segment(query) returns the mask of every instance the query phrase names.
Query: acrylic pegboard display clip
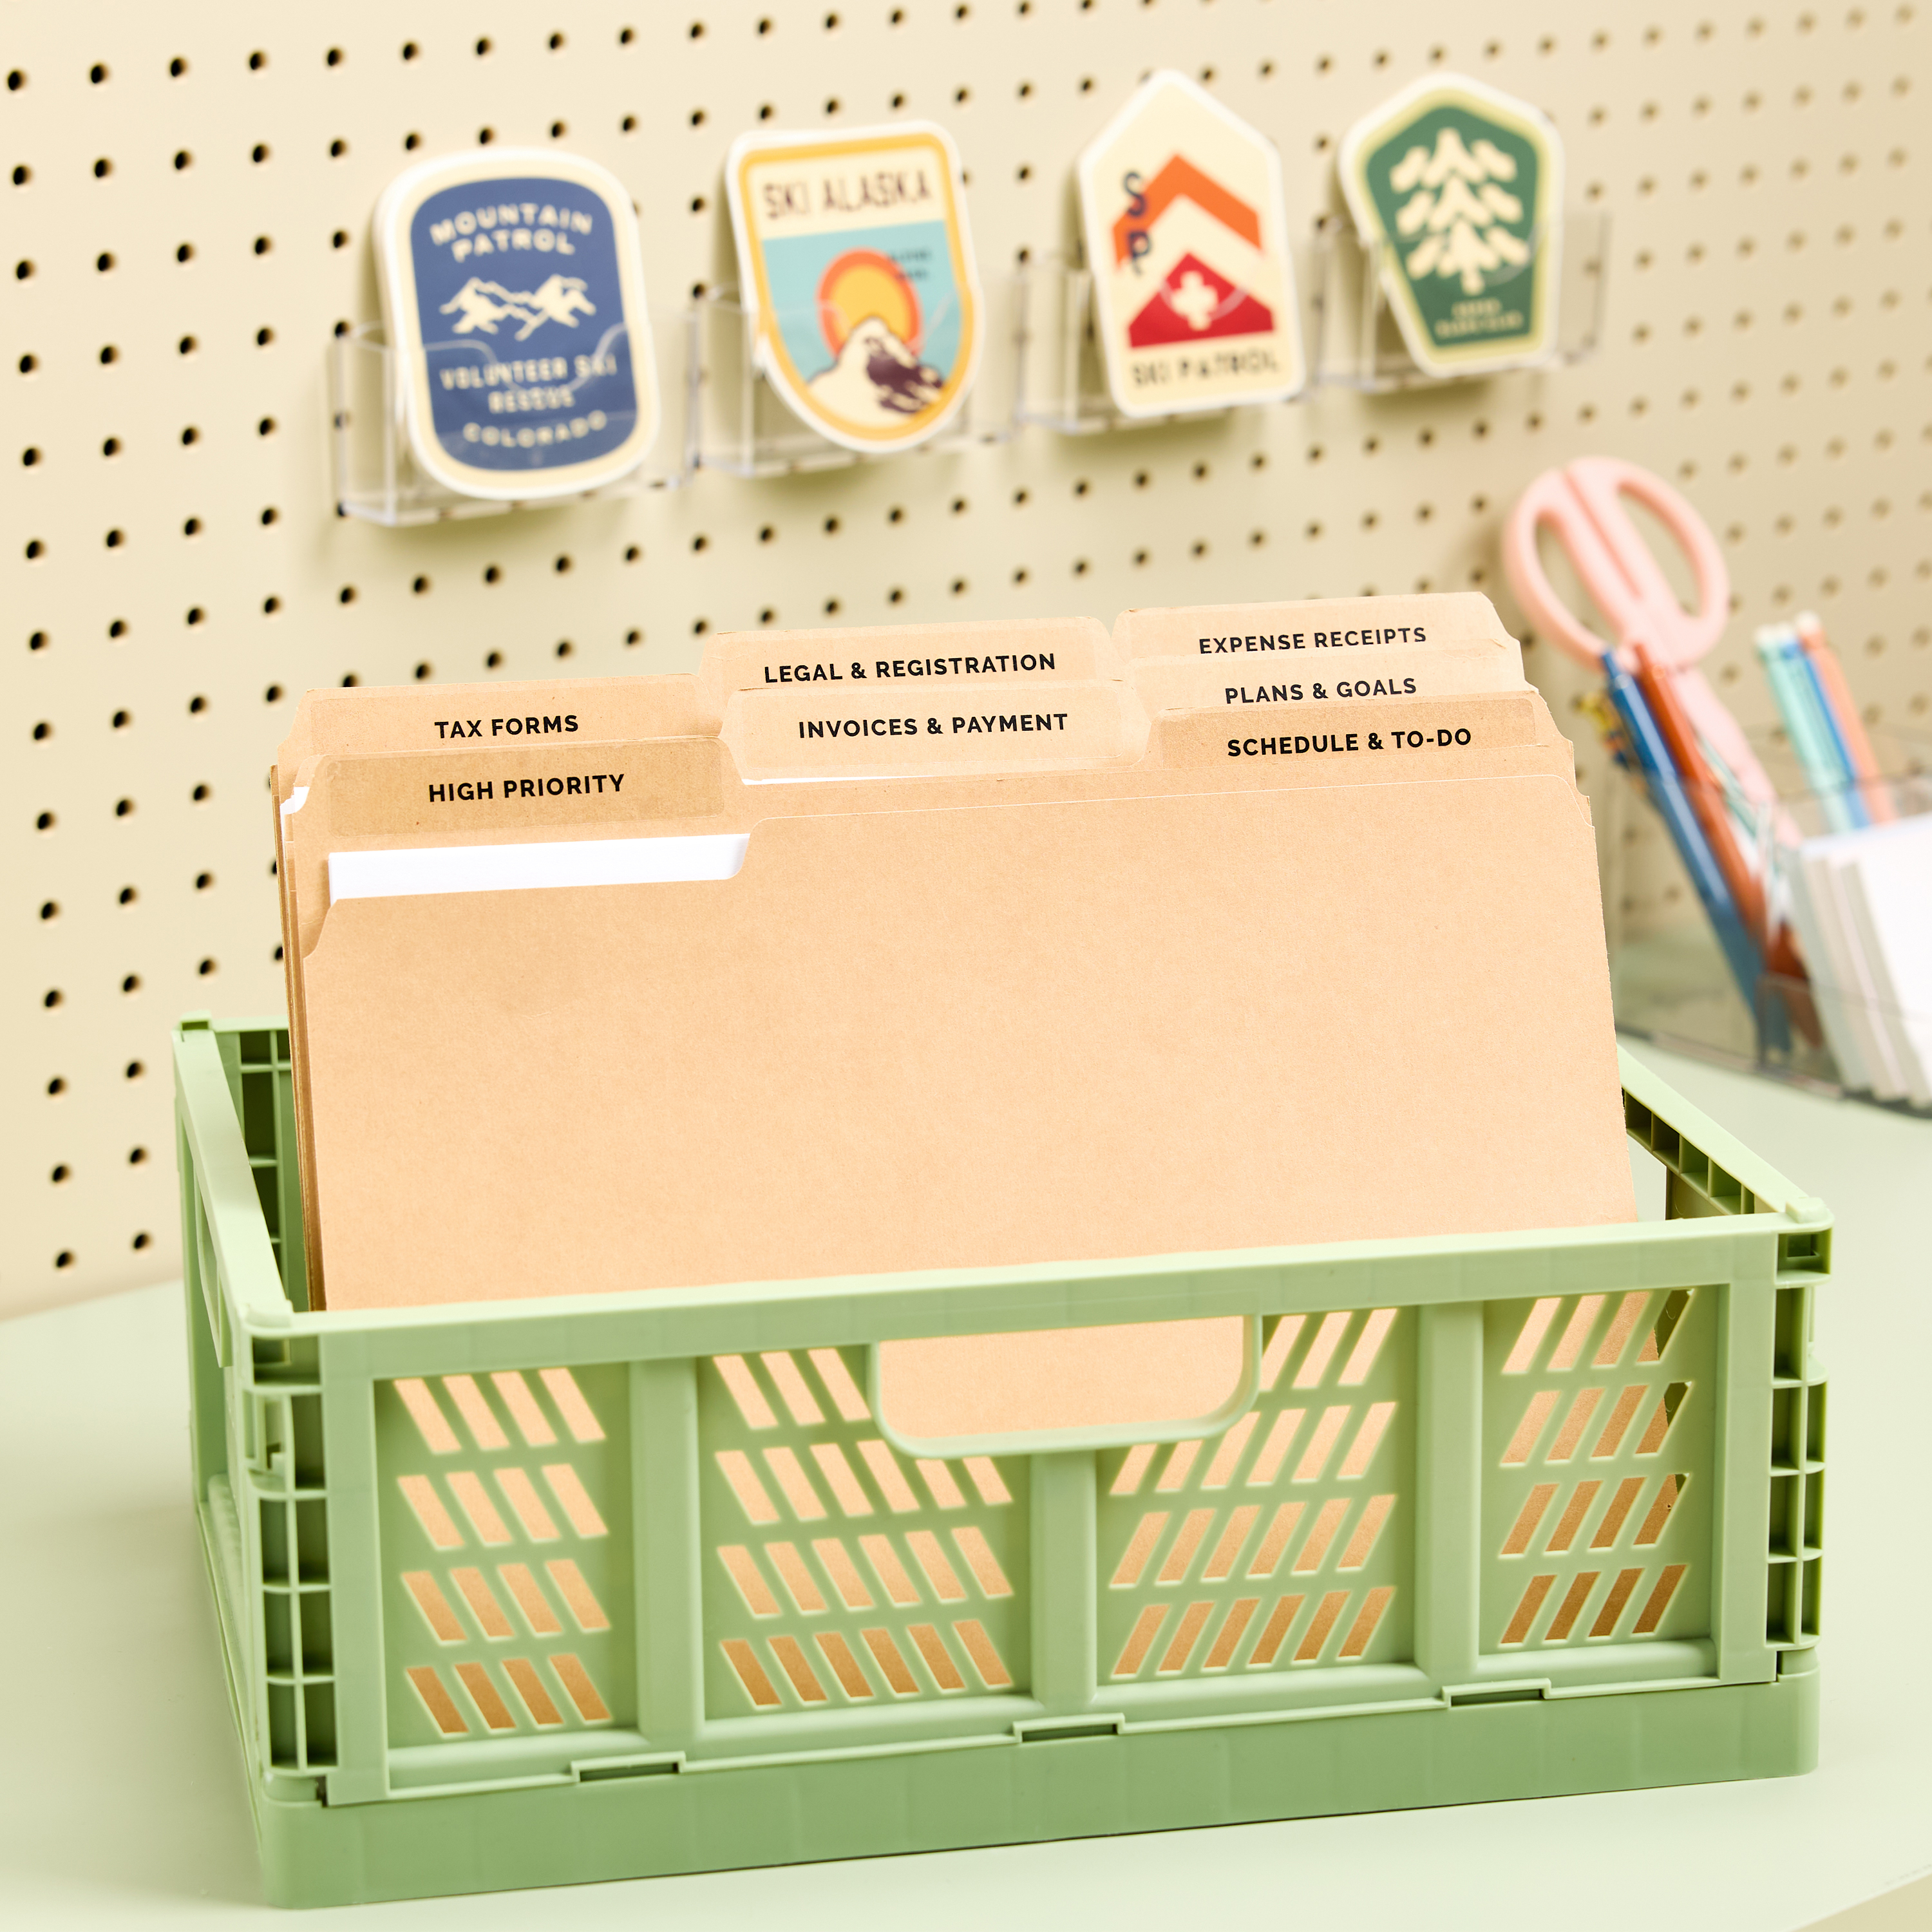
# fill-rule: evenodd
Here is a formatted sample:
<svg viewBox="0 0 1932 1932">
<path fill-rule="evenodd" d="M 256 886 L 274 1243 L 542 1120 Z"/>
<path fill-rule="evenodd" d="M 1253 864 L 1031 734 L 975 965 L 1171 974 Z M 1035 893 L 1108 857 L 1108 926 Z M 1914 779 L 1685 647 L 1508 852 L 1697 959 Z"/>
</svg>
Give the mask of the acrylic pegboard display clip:
<svg viewBox="0 0 1932 1932">
<path fill-rule="evenodd" d="M 1633 1060 L 1622 1065 L 1627 1132 L 1665 1170 L 1666 1219 L 1581 1228 L 815 1281 L 359 1312 L 307 1307 L 286 1028 L 188 1021 L 175 1037 L 196 1501 L 271 1900 L 309 1905 L 1802 1772 L 1816 1762 L 1825 1399 L 1809 1337 L 1832 1240 L 1830 1215 Z M 1235 1405 L 1186 1440 L 1129 1422 L 1061 1438 L 908 1442 L 884 1414 L 878 1351 L 893 1338 L 1189 1318 L 1241 1316 L 1255 1365 Z"/>
<path fill-rule="evenodd" d="M 1096 328 L 1094 278 L 1090 271 L 1058 254 L 1049 254 L 1022 268 L 1012 282 L 1015 421 L 1070 436 L 1221 418 L 1243 405 L 1234 403 L 1213 410 L 1150 416 L 1129 416 L 1118 408 L 1110 390 Z M 1302 340 L 1314 340 L 1312 292 L 1320 264 L 1312 247 L 1292 249 Z"/>
<path fill-rule="evenodd" d="M 1386 242 L 1365 243 L 1346 219 L 1324 220 L 1317 240 L 1312 279 L 1320 288 L 1316 380 L 1370 393 L 1478 380 L 1508 368 L 1552 367 L 1583 362 L 1595 355 L 1602 340 L 1610 236 L 1610 218 L 1598 211 L 1580 210 L 1566 214 L 1562 226 L 1556 346 L 1550 352 L 1464 374 L 1425 371 L 1412 356 L 1387 294 L 1391 270 Z M 1520 278 L 1533 277 L 1543 238 L 1535 236 Z M 1507 293 L 1508 280 L 1498 280 L 1492 289 Z"/>
<path fill-rule="evenodd" d="M 686 479 L 686 434 L 680 417 L 692 326 L 688 310 L 652 309 L 650 319 L 663 416 L 658 436 L 640 466 L 602 487 L 563 496 L 506 502 L 464 495 L 425 474 L 410 451 L 404 416 L 405 402 L 400 371 L 382 322 L 365 322 L 343 332 L 331 344 L 328 369 L 332 490 L 338 514 L 389 527 L 408 526 L 637 494 L 647 489 L 679 487 Z"/>
<path fill-rule="evenodd" d="M 688 469 L 711 469 L 748 480 L 812 472 L 926 452 L 944 453 L 1006 440 L 1012 430 L 1010 360 L 998 352 L 985 355 L 958 412 L 944 430 L 913 451 L 865 455 L 830 440 L 802 420 L 765 376 L 756 361 L 756 316 L 732 286 L 700 295 L 691 310 L 686 459 Z M 1011 290 L 996 283 L 986 287 L 984 300 L 990 347 L 996 350 L 1004 338 L 1003 314 L 1015 298 Z"/>
</svg>

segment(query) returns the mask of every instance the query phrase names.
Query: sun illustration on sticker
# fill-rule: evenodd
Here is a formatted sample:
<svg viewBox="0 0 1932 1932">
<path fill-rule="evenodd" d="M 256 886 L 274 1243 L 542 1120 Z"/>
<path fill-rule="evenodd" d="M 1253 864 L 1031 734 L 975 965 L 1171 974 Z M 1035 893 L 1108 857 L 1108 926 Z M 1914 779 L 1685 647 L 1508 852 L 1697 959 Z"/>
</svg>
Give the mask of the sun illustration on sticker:
<svg viewBox="0 0 1932 1932">
<path fill-rule="evenodd" d="M 829 412 L 848 423 L 872 424 L 902 418 L 931 406 L 943 393 L 943 376 L 920 359 L 922 320 L 919 299 L 908 278 L 891 258 L 871 249 L 853 249 L 838 255 L 826 268 L 818 286 L 817 303 L 820 326 L 834 362 L 808 384 L 808 391 Z"/>
<path fill-rule="evenodd" d="M 872 249 L 853 249 L 838 255 L 827 266 L 820 280 L 817 298 L 820 327 L 829 348 L 836 358 L 853 330 L 868 318 L 878 317 L 906 348 L 916 353 L 921 345 L 922 318 L 917 297 L 909 280 L 892 259 Z"/>
</svg>

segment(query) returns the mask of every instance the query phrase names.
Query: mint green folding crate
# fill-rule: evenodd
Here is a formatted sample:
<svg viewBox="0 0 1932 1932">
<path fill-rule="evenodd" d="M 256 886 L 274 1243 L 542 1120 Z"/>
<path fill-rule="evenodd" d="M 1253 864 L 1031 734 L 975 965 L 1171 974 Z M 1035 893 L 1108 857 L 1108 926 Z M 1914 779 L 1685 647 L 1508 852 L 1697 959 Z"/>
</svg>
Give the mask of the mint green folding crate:
<svg viewBox="0 0 1932 1932">
<path fill-rule="evenodd" d="M 1628 1130 L 1669 1169 L 1666 1223 L 359 1312 L 306 1312 L 286 1031 L 278 1024 L 184 1022 L 175 1040 L 196 1498 L 270 1898 L 298 1906 L 1804 1772 L 1815 1762 L 1825 1386 L 1809 1349 L 1814 1290 L 1829 1270 L 1830 1216 L 1633 1060 L 1623 1065 Z M 1251 1321 L 1253 1400 L 1219 1435 L 937 1460 L 906 1452 L 875 1421 L 869 1358 L 884 1340 L 1228 1315 Z"/>
</svg>

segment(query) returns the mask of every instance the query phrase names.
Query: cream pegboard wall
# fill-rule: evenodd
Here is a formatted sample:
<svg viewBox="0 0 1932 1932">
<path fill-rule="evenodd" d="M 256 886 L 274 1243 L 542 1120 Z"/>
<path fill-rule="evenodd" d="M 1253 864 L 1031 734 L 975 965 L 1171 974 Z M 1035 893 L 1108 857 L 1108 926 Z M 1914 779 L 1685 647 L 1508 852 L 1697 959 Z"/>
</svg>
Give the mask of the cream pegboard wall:
<svg viewBox="0 0 1932 1932">
<path fill-rule="evenodd" d="M 1126 604 L 1479 586 L 1512 613 L 1496 561 L 1499 520 L 1532 474 L 1576 453 L 1622 453 L 1680 483 L 1724 540 L 1738 615 L 1714 662 L 1719 687 L 1748 725 L 1772 716 L 1749 641 L 1756 622 L 1816 604 L 1876 716 L 1924 728 L 1932 677 L 1926 310 L 1932 279 L 1919 82 L 1926 29 L 1908 5 L 1823 10 L 1433 4 L 1295 7 L 1286 0 L 876 0 L 685 5 L 345 0 L 319 12 L 210 2 L 191 9 L 11 8 L 6 23 L 7 409 L 8 901 L 1 1313 L 168 1274 L 177 1266 L 167 1026 L 184 1009 L 271 1013 L 282 1001 L 264 770 L 304 686 L 685 669 L 708 628 L 1114 611 Z M 1278 142 L 1295 232 L 1334 208 L 1333 152 L 1352 119 L 1432 65 L 1465 70 L 1543 104 L 1567 140 L 1571 202 L 1611 218 L 1606 335 L 1595 360 L 1560 370 L 1376 397 L 1328 388 L 1304 402 L 1185 424 L 1069 439 L 1034 428 L 1003 442 L 755 484 L 707 472 L 682 490 L 402 530 L 338 519 L 329 496 L 326 364 L 333 332 L 376 314 L 368 225 L 380 189 L 408 160 L 494 142 L 566 146 L 614 168 L 639 203 L 654 305 L 730 278 L 720 165 L 740 129 L 936 118 L 959 140 L 988 293 L 1067 243 L 1072 159 L 1147 70 L 1186 70 Z M 1600 785 L 1605 761 L 1570 707 L 1582 674 L 1533 642 L 1526 661 L 1578 739 L 1585 785 Z M 1670 916 L 1673 867 L 1640 852 L 1622 889 L 1630 918 Z"/>
</svg>

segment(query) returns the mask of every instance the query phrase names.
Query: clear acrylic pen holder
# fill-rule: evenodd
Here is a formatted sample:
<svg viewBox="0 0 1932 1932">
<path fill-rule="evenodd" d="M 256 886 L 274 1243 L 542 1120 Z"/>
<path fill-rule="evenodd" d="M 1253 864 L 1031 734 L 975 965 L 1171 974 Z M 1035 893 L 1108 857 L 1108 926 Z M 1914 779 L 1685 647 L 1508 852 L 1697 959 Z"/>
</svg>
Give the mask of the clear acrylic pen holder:
<svg viewBox="0 0 1932 1932">
<path fill-rule="evenodd" d="M 1546 351 L 1460 374 L 1426 371 L 1414 362 L 1388 298 L 1388 286 L 1401 273 L 1385 241 L 1366 246 L 1346 216 L 1324 220 L 1316 244 L 1320 320 L 1313 357 L 1318 381 L 1372 393 L 1479 378 L 1506 368 L 1546 367 L 1580 362 L 1595 354 L 1601 342 L 1610 235 L 1610 220 L 1601 212 L 1579 210 L 1565 214 L 1556 280 L 1557 325 L 1556 344 Z M 1543 242 L 1539 232 L 1526 262 L 1516 275 L 1490 284 L 1486 292 L 1507 292 L 1512 283 L 1533 277 Z"/>
<path fill-rule="evenodd" d="M 1696 1055 L 1903 1112 L 1932 1112 L 1882 1073 L 1899 1059 L 1888 1047 L 1904 1027 L 1932 1033 L 1932 1016 L 1897 1011 L 1875 987 L 1850 983 L 1826 962 L 1804 958 L 1805 978 L 1762 973 L 1748 1002 L 1730 972 L 1664 827 L 1640 782 L 1616 770 L 1596 802 L 1613 1001 L 1619 1028 Z M 1777 810 L 1760 814 L 1750 845 L 1757 869 L 1771 880 L 1770 904 L 1789 922 L 1792 871 L 1802 842 L 1844 828 L 1851 800 L 1874 822 L 1932 814 L 1932 740 L 1874 728 L 1870 735 L 1882 776 L 1830 795 L 1806 788 L 1803 773 L 1780 733 L 1752 734 L 1754 748 L 1780 796 Z M 1840 1057 L 1848 1046 L 1864 1067 Z"/>
<path fill-rule="evenodd" d="M 754 315 L 731 287 L 705 292 L 693 304 L 688 381 L 688 466 L 755 479 L 830 470 L 906 454 L 940 453 L 1006 440 L 1012 434 L 1011 370 L 1006 314 L 1012 298 L 1009 285 L 993 283 L 986 290 L 980 325 L 984 332 L 978 369 L 957 413 L 940 433 L 910 452 L 887 448 L 874 456 L 847 448 L 819 434 L 796 412 L 757 366 Z"/>
<path fill-rule="evenodd" d="M 652 310 L 650 317 L 661 413 L 658 434 L 641 465 L 626 475 L 596 489 L 524 500 L 478 498 L 452 490 L 424 472 L 410 449 L 405 424 L 403 374 L 380 322 L 364 322 L 334 338 L 328 362 L 332 483 L 339 514 L 387 526 L 407 526 L 636 494 L 646 489 L 678 487 L 686 478 L 687 435 L 684 418 L 691 322 L 686 310 Z"/>
</svg>

